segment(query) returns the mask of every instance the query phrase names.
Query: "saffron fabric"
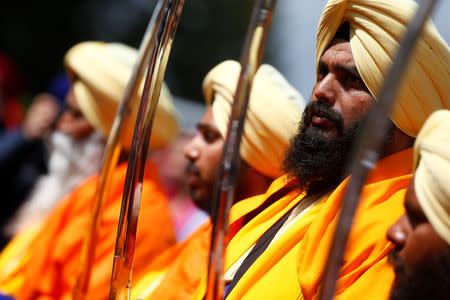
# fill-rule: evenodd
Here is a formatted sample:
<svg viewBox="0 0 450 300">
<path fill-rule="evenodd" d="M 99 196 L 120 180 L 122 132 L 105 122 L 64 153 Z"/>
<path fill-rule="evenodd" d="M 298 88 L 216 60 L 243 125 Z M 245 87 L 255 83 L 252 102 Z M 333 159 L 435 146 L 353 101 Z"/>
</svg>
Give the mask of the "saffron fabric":
<svg viewBox="0 0 450 300">
<path fill-rule="evenodd" d="M 370 173 L 362 192 L 361 200 L 355 218 L 337 285 L 336 299 L 387 299 L 394 276 L 394 272 L 387 261 L 387 253 L 392 247 L 385 237 L 386 229 L 404 213 L 403 197 L 412 175 L 412 149 L 408 149 L 385 158 L 379 162 L 376 168 Z M 317 299 L 321 287 L 320 283 L 323 269 L 327 258 L 345 189 L 350 178 L 346 178 L 331 194 L 322 198 L 301 218 L 294 224 L 259 257 L 243 276 L 226 299 Z M 234 235 L 227 247 L 226 271 L 250 248 L 254 245 L 265 232 L 282 217 L 304 199 L 305 194 L 294 189 L 289 192 L 279 194 L 275 202 L 256 216 Z M 267 199 L 286 188 L 286 176 L 275 180 L 263 198 Z M 202 299 L 206 289 L 206 279 L 204 276 L 192 299 Z M 240 212 L 245 215 L 252 211 Z"/>
<path fill-rule="evenodd" d="M 97 182 L 97 175 L 86 180 L 62 201 L 49 216 L 33 240 L 24 257 L 25 263 L 19 264 L 20 268 L 17 272 L 13 273 L 22 284 L 16 285 L 14 291 L 9 290 L 11 295 L 18 299 L 71 299 L 80 262 L 81 247 L 89 223 Z M 170 214 L 166 198 L 154 165 L 150 163 L 149 168 L 150 172 L 145 176 L 143 187 L 133 272 L 133 278 L 138 278 L 144 274 L 144 267 L 151 261 L 176 242 Z M 114 171 L 110 190 L 104 209 L 102 224 L 100 229 L 88 295 L 92 299 L 108 299 L 110 282 L 117 227 L 127 166 L 126 163 L 118 166 Z M 0 286 L 1 291 L 8 290 Z"/>
</svg>

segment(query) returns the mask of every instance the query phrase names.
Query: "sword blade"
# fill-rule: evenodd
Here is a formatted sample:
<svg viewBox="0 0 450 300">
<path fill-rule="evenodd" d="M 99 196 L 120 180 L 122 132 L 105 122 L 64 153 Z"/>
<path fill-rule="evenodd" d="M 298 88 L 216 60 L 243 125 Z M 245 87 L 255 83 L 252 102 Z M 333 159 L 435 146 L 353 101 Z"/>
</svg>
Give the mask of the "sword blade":
<svg viewBox="0 0 450 300">
<path fill-rule="evenodd" d="M 131 149 L 129 157 L 116 242 L 109 299 L 129 299 L 131 290 L 131 279 L 136 237 L 136 233 L 144 173 L 153 122 L 158 102 L 168 59 L 185 0 L 166 0 L 163 9 L 163 16 L 161 24 L 156 32 L 157 37 L 154 48 L 151 53 L 143 92 L 136 122 Z"/>
<path fill-rule="evenodd" d="M 276 0 L 258 0 L 255 5 L 252 14 L 252 18 L 250 22 L 240 60 L 241 70 L 235 94 L 222 157 L 216 189 L 214 194 L 212 215 L 213 223 L 208 270 L 206 300 L 222 299 L 224 291 L 224 283 L 223 279 L 224 261 L 225 237 L 228 230 L 229 216 L 229 211 L 234 201 L 234 189 L 240 161 L 239 149 L 248 105 L 249 97 L 253 79 L 261 63 L 262 58 L 267 37 L 271 22 Z"/>
<path fill-rule="evenodd" d="M 95 251 L 97 240 L 97 231 L 101 224 L 103 207 L 108 195 L 112 171 L 116 168 L 119 157 L 122 151 L 121 138 L 123 125 L 126 118 L 128 118 L 132 105 L 132 100 L 137 92 L 138 86 L 144 74 L 151 52 L 154 47 L 156 37 L 155 32 L 161 21 L 163 12 L 162 7 L 164 0 L 159 0 L 147 28 L 138 51 L 138 57 L 133 69 L 115 116 L 114 121 L 107 142 L 99 173 L 98 182 L 94 199 L 92 212 L 87 234 L 83 242 L 80 261 L 80 266 L 73 294 L 73 300 L 81 300 L 85 299 L 89 285 L 92 267 L 95 255 Z"/>
</svg>

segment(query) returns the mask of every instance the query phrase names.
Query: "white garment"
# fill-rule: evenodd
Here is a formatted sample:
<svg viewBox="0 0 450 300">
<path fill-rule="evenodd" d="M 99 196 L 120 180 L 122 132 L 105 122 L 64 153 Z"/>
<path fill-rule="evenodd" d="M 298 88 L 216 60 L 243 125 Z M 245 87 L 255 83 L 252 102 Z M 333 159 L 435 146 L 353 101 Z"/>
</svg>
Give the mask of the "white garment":
<svg viewBox="0 0 450 300">
<path fill-rule="evenodd" d="M 64 196 L 70 192 L 86 178 L 98 172 L 102 160 L 105 147 L 104 140 L 100 133 L 95 132 L 85 139 L 81 140 L 76 140 L 69 136 L 56 131 L 50 137 L 49 144 L 51 152 L 49 162 L 48 173 L 40 177 L 28 197 L 8 223 L 4 229 L 5 234 L 12 236 L 32 225 L 39 223 L 44 220 L 53 208 Z"/>
</svg>

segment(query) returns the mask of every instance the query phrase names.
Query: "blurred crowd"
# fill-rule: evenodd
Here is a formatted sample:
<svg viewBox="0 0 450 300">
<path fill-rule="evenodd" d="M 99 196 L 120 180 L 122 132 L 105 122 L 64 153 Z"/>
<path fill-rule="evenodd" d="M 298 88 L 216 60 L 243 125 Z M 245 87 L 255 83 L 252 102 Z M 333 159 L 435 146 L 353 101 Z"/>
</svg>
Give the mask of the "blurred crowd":
<svg viewBox="0 0 450 300">
<path fill-rule="evenodd" d="M 15 62 L 5 54 L 0 53 L 0 173 L 3 198 L 1 217 L 0 247 L 3 248 L 12 236 L 33 224 L 41 222 L 60 200 L 84 180 L 99 171 L 105 147 L 104 138 L 92 128 L 79 109 L 70 86 L 70 81 L 66 73 L 55 74 L 48 86 L 42 87 L 42 92 L 32 96 L 28 100 L 22 72 Z M 195 207 L 190 198 L 186 183 L 183 180 L 184 166 L 187 161 L 183 155 L 182 148 L 192 134 L 194 128 L 183 128 L 179 136 L 169 145 L 152 153 L 163 182 L 170 199 L 170 208 L 178 239 L 182 240 L 206 218 L 204 213 Z"/>
</svg>

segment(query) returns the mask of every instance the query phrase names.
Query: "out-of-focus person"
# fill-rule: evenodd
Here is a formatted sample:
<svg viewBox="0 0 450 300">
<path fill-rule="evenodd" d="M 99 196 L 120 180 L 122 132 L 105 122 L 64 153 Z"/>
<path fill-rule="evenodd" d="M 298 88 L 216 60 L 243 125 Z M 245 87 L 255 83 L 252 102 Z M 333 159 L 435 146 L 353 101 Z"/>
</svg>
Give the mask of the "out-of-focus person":
<svg viewBox="0 0 450 300">
<path fill-rule="evenodd" d="M 178 241 L 182 241 L 190 234 L 201 224 L 207 219 L 207 214 L 195 206 L 190 196 L 188 183 L 187 185 L 185 170 L 187 166 L 188 160 L 183 154 L 183 150 L 187 143 L 191 140 L 195 133 L 193 129 L 186 129 L 181 130 L 179 135 L 168 146 L 161 150 L 155 151 L 150 155 L 157 166 L 161 177 L 161 181 L 165 188 L 169 201 L 170 208 Z"/>
<path fill-rule="evenodd" d="M 283 155 L 289 144 L 289 140 L 295 132 L 305 102 L 303 98 L 276 69 L 269 65 L 263 64 L 256 73 L 249 101 L 240 153 L 242 160 L 238 171 L 234 193 L 235 207 L 240 205 L 249 206 L 257 206 L 261 204 L 257 195 L 263 192 L 277 176 L 282 173 L 280 167 Z M 190 193 L 195 204 L 210 215 L 218 173 L 235 91 L 240 70 L 240 64 L 235 61 L 225 61 L 213 68 L 206 76 L 203 82 L 203 94 L 208 105 L 205 113 L 197 125 L 197 133 L 184 148 L 184 153 L 189 162 L 185 174 L 185 181 L 189 186 Z M 136 285 L 132 292 L 132 298 L 155 299 L 190 299 L 199 283 L 201 278 L 207 271 L 209 249 L 212 227 L 211 219 L 209 219 L 184 241 L 172 247 L 148 266 L 146 275 Z M 230 238 L 237 229 L 248 221 L 241 218 L 231 210 L 230 215 L 231 228 L 226 239 Z M 252 196 L 256 196 L 252 200 L 245 203 L 239 201 Z"/>
<path fill-rule="evenodd" d="M 73 89 L 70 89 L 66 97 L 65 105 L 66 107 L 56 124 L 56 129 L 50 135 L 48 139 L 48 143 L 50 154 L 48 162 L 48 172 L 40 176 L 28 197 L 11 219 L 4 229 L 6 234 L 11 237 L 22 231 L 33 226 L 38 226 L 46 218 L 48 214 L 61 199 L 70 192 L 84 180 L 90 176 L 98 172 L 105 147 L 105 142 L 103 134 L 95 130 L 92 126 L 84 117 L 75 99 Z"/>
<path fill-rule="evenodd" d="M 38 230 L 34 227 L 19 233 L 3 252 L 0 259 L 0 290 L 19 299 L 71 299 L 80 265 L 81 248 L 91 216 L 91 212 L 97 185 L 98 173 L 86 179 L 63 199 L 50 213 Z M 96 42 L 83 42 L 72 47 L 65 56 L 65 66 L 73 85 L 67 99 L 67 110 L 58 122 L 57 127 L 60 132 L 73 138 L 75 144 L 94 136 L 104 144 L 112 125 L 117 108 L 137 57 L 137 50 L 123 44 Z M 131 140 L 143 85 L 135 95 L 129 116 L 124 124 L 120 142 L 123 146 L 124 152 L 111 176 L 111 182 L 103 210 L 102 226 L 97 230 L 98 237 L 88 295 L 92 299 L 106 299 L 109 293 L 109 287 L 118 221 L 127 168 L 127 151 L 131 146 Z M 152 162 L 148 161 L 144 178 L 140 211 L 140 220 L 137 233 L 137 245 L 134 260 L 134 277 L 138 279 L 142 272 L 142 266 L 176 242 L 166 196 L 155 166 Z M 178 123 L 170 92 L 164 84 L 155 117 L 150 149 L 156 149 L 166 146 L 178 133 Z M 98 161 L 87 160 L 83 164 L 94 164 L 98 168 Z M 78 159 L 91 159 L 80 155 Z M 21 256 L 16 255 L 19 251 L 23 252 Z M 28 243 L 29 247 L 23 247 Z"/>
<path fill-rule="evenodd" d="M 419 133 L 414 146 L 414 176 L 410 182 L 404 200 L 405 212 L 396 223 L 391 226 L 387 233 L 387 237 L 396 247 L 389 253 L 389 257 L 395 268 L 395 279 L 390 296 L 390 300 L 407 300 L 424 299 L 445 300 L 450 299 L 450 133 L 450 110 L 438 110 L 430 116 Z"/>
</svg>

